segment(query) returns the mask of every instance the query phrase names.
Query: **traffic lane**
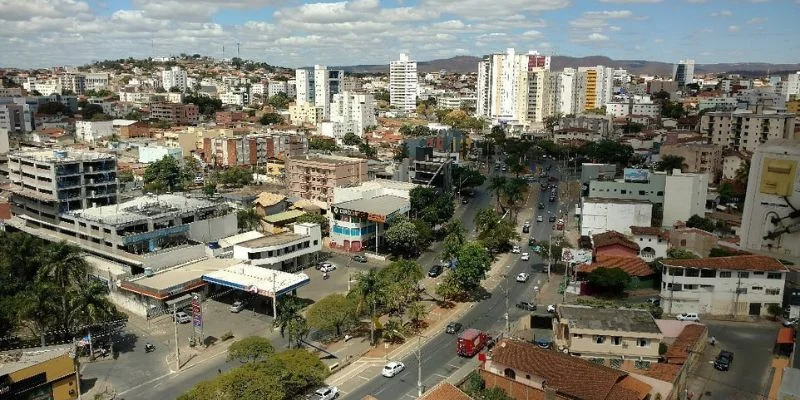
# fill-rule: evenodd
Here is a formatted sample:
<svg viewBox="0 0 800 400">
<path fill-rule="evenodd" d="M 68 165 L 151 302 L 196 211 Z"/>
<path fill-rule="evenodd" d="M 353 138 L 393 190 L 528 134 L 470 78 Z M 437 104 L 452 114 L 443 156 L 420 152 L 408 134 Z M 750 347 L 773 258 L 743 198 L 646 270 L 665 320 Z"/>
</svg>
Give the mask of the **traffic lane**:
<svg viewBox="0 0 800 400">
<path fill-rule="evenodd" d="M 387 400 L 404 398 L 408 394 L 416 399 L 417 365 L 416 351 L 400 361 L 406 365 L 405 371 L 394 378 L 385 378 L 380 375 L 380 367 L 369 368 L 364 372 L 369 375 L 353 378 L 368 379 L 366 383 L 356 390 L 343 396 L 349 399 L 360 399 L 368 395 L 372 395 Z M 423 360 L 423 381 L 428 389 L 446 377 L 469 360 L 455 354 L 456 336 L 440 332 L 424 344 L 421 352 Z M 478 303 L 459 320 L 463 325 L 464 329 L 472 327 L 494 334 L 504 331 L 506 307 L 506 301 L 502 281 L 493 292 L 490 298 Z M 517 284 L 513 278 L 520 272 L 529 272 L 530 268 L 529 263 L 517 259 L 508 267 L 504 266 L 503 273 L 509 275 L 508 296 L 508 304 L 510 309 L 525 296 L 531 281 L 524 284 Z"/>
<path fill-rule="evenodd" d="M 752 399 L 761 396 L 765 398 L 768 391 L 767 381 L 769 377 L 770 364 L 773 357 L 772 348 L 779 327 L 772 324 L 762 324 L 720 321 L 703 321 L 709 330 L 709 337 L 715 337 L 718 343 L 714 346 L 707 345 L 695 374 L 695 379 L 700 379 L 703 383 L 703 399 Z M 713 361 L 722 349 L 734 352 L 734 360 L 729 371 L 718 371 L 713 366 Z"/>
</svg>

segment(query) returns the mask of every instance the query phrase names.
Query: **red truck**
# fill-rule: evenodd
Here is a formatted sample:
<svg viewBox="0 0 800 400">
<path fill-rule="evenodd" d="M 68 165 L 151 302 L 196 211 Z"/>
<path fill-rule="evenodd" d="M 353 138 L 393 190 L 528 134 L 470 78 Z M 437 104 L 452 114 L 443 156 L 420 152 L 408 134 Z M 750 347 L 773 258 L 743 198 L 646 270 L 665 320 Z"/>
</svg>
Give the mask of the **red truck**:
<svg viewBox="0 0 800 400">
<path fill-rule="evenodd" d="M 472 357 L 483 349 L 486 345 L 489 339 L 486 333 L 480 330 L 472 328 L 469 328 L 462 332 L 457 339 L 457 354 L 466 357 Z"/>
</svg>

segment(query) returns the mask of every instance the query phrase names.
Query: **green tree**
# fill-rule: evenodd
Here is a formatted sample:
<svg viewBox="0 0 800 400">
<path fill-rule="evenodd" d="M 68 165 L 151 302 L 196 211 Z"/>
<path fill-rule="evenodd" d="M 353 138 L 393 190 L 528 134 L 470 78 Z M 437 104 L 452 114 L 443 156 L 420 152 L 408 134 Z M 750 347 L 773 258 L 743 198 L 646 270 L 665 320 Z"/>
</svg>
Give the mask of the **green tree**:
<svg viewBox="0 0 800 400">
<path fill-rule="evenodd" d="M 444 260 L 451 260 L 456 257 L 461 247 L 467 240 L 466 231 L 461 220 L 453 219 L 444 226 L 443 230 L 445 234 L 442 244 L 442 251 L 441 258 Z"/>
<path fill-rule="evenodd" d="M 365 141 L 358 145 L 358 147 L 360 152 L 370 159 L 375 159 L 377 156 L 377 149 L 369 144 L 369 140 L 367 138 Z"/>
<path fill-rule="evenodd" d="M 457 166 L 453 166 L 452 171 L 452 177 L 454 184 L 460 192 L 470 188 L 478 187 L 484 184 L 486 177 L 476 170 L 475 169 Z"/>
<path fill-rule="evenodd" d="M 488 208 L 477 211 L 474 221 L 478 234 L 478 240 L 492 251 L 499 251 L 508 246 L 512 240 L 521 240 L 514 226 L 510 221 L 502 219 L 494 210 Z"/>
<path fill-rule="evenodd" d="M 280 332 L 281 337 L 287 337 L 289 342 L 288 345 L 291 348 L 293 346 L 299 347 L 300 342 L 308 333 L 307 321 L 301 314 L 302 304 L 294 297 L 288 296 L 284 296 L 278 304 L 278 313 L 273 322 L 273 326 L 278 327 Z"/>
<path fill-rule="evenodd" d="M 420 217 L 424 209 L 435 202 L 439 195 L 438 191 L 435 188 L 423 186 L 416 186 L 409 192 L 410 200 L 410 214 L 412 218 L 416 219 Z"/>
<path fill-rule="evenodd" d="M 359 300 L 358 305 L 359 312 L 369 309 L 371 317 L 370 332 L 371 343 L 375 344 L 375 338 L 374 334 L 376 321 L 375 316 L 377 304 L 384 292 L 384 282 L 375 268 L 369 270 L 361 273 L 356 278 L 356 282 L 355 291 L 356 295 Z"/>
<path fill-rule="evenodd" d="M 321 214 L 311 213 L 305 213 L 297 218 L 296 221 L 298 223 L 314 223 L 319 224 L 323 236 L 327 236 L 329 233 L 329 219 Z"/>
<path fill-rule="evenodd" d="M 60 115 L 58 114 L 66 115 L 70 115 L 72 114 L 68 106 L 60 102 L 46 102 L 39 106 L 36 112 L 39 114 L 48 115 Z M 102 107 L 100 110 L 102 111 Z"/>
<path fill-rule="evenodd" d="M 277 109 L 286 109 L 291 101 L 291 100 L 287 94 L 283 92 L 278 93 L 269 97 L 267 103 L 271 106 Z"/>
<path fill-rule="evenodd" d="M 495 175 L 491 177 L 488 188 L 489 192 L 493 192 L 497 202 L 497 206 L 503 209 L 503 206 L 501 200 L 501 196 L 504 192 L 507 184 L 507 177 L 500 175 Z"/>
<path fill-rule="evenodd" d="M 704 230 L 708 232 L 715 232 L 715 226 L 713 222 L 707 218 L 701 217 L 698 215 L 692 215 L 688 220 L 685 225 L 690 228 L 695 228 Z"/>
<path fill-rule="evenodd" d="M 412 324 L 415 328 L 419 328 L 427 315 L 427 311 L 424 305 L 421 302 L 417 301 L 410 304 L 406 310 L 406 314 Z"/>
<path fill-rule="evenodd" d="M 352 132 L 348 132 L 343 136 L 342 141 L 343 145 L 353 146 L 358 146 L 362 144 L 362 140 L 359 136 Z"/>
<path fill-rule="evenodd" d="M 184 97 L 183 104 L 193 104 L 197 105 L 200 113 L 204 115 L 213 115 L 217 111 L 222 110 L 222 102 L 220 99 L 212 98 L 208 96 L 204 95 L 191 95 L 191 94 Z"/>
<path fill-rule="evenodd" d="M 544 117 L 543 119 L 543 123 L 545 127 L 546 130 L 552 134 L 554 132 L 554 128 L 559 125 L 562 115 L 561 113 L 557 113 L 557 114 L 549 116 Z"/>
<path fill-rule="evenodd" d="M 265 361 L 275 355 L 275 350 L 271 342 L 266 338 L 258 336 L 251 336 L 232 343 L 228 349 L 227 360 L 237 360 L 241 362 Z"/>
<path fill-rule="evenodd" d="M 687 167 L 684 157 L 673 155 L 664 155 L 658 163 L 656 169 L 659 171 L 667 171 L 670 175 L 674 169 L 686 169 Z"/>
<path fill-rule="evenodd" d="M 416 227 L 411 221 L 406 218 L 398 217 L 392 223 L 385 233 L 385 237 L 386 243 L 390 251 L 393 255 L 408 258 L 414 257 L 419 253 L 420 242 L 419 233 Z"/>
<path fill-rule="evenodd" d="M 767 308 L 767 312 L 771 315 L 774 320 L 777 320 L 778 316 L 782 314 L 783 311 L 779 303 L 770 303 Z"/>
<path fill-rule="evenodd" d="M 91 120 L 96 115 L 103 115 L 103 111 L 102 106 L 95 104 L 89 104 L 80 111 L 83 118 L 83 120 L 87 121 Z"/>
<path fill-rule="evenodd" d="M 400 162 L 404 159 L 409 157 L 409 151 L 407 143 L 403 142 L 402 142 L 396 147 L 395 152 L 393 158 L 395 162 Z"/>
<path fill-rule="evenodd" d="M 336 141 L 331 140 L 313 137 L 309 140 L 309 150 L 319 150 L 332 152 L 334 151 L 338 151 L 339 149 L 335 142 Z"/>
<path fill-rule="evenodd" d="M 460 294 L 462 293 L 459 283 L 453 271 L 454 270 L 447 270 L 442 278 L 440 283 L 436 286 L 435 293 L 442 298 L 443 301 L 449 301 L 456 298 Z"/>
<path fill-rule="evenodd" d="M 689 250 L 684 248 L 676 247 L 672 247 L 667 250 L 667 257 L 671 259 L 693 259 L 700 258 L 696 254 Z"/>
<path fill-rule="evenodd" d="M 240 233 L 253 230 L 260 230 L 261 226 L 261 218 L 252 207 L 248 209 L 242 210 L 237 211 L 237 226 Z"/>
<path fill-rule="evenodd" d="M 633 149 L 630 145 L 624 144 L 618 141 L 608 139 L 604 139 L 596 142 L 590 142 L 582 146 L 579 150 L 589 158 L 597 162 L 608 163 L 615 163 L 627 166 L 634 154 Z"/>
<path fill-rule="evenodd" d="M 401 320 L 395 317 L 390 317 L 383 327 L 382 332 L 382 336 L 385 342 L 394 343 L 402 342 L 404 338 L 404 327 Z"/>
<path fill-rule="evenodd" d="M 203 191 L 204 195 L 209 196 L 209 197 L 214 195 L 215 194 L 216 194 L 217 187 L 215 183 L 211 182 L 207 182 L 203 187 Z"/>
<path fill-rule="evenodd" d="M 265 113 L 260 117 L 259 122 L 260 124 L 265 125 L 269 125 L 280 124 L 284 121 L 280 114 L 276 113 Z"/>
<path fill-rule="evenodd" d="M 183 189 L 182 182 L 181 168 L 177 160 L 173 157 L 168 155 L 160 160 L 150 164 L 145 170 L 143 178 L 145 192 L 163 193 L 169 191 L 180 191 Z"/>
<path fill-rule="evenodd" d="M 465 243 L 459 251 L 456 258 L 458 262 L 457 267 L 453 270 L 454 276 L 461 289 L 468 291 L 473 290 L 479 286 L 481 281 L 486 277 L 486 273 L 490 270 L 492 258 L 488 251 L 478 243 Z"/>
<path fill-rule="evenodd" d="M 631 282 L 631 277 L 620 268 L 598 268 L 588 274 L 588 281 L 591 286 L 602 291 L 602 292 L 615 295 L 619 295 L 623 293 L 626 287 Z"/>
<path fill-rule="evenodd" d="M 357 306 L 355 302 L 341 294 L 335 293 L 323 298 L 310 306 L 307 315 L 309 326 L 318 330 L 328 332 L 333 332 L 337 336 L 342 335 L 342 329 L 357 321 Z"/>
<path fill-rule="evenodd" d="M 290 349 L 277 354 L 273 359 L 278 365 L 277 371 L 279 371 L 280 380 L 286 393 L 285 399 L 293 399 L 298 397 L 312 388 L 322 385 L 330 373 L 329 368 L 320 361 L 320 358 L 303 349 Z"/>
</svg>

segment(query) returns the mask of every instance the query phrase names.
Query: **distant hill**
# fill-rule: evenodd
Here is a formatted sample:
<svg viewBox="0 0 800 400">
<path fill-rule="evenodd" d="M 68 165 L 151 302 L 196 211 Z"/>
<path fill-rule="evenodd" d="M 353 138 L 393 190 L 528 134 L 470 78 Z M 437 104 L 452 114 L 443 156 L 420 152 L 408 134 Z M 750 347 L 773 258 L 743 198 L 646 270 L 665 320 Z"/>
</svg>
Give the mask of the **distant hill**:
<svg viewBox="0 0 800 400">
<path fill-rule="evenodd" d="M 664 62 L 640 60 L 614 60 L 604 56 L 571 57 L 565 56 L 553 56 L 551 62 L 551 70 L 561 70 L 565 67 L 574 67 L 604 65 L 605 66 L 625 69 L 634 74 L 667 75 L 672 74 L 672 64 Z M 695 69 L 695 74 L 731 72 L 746 75 L 758 75 L 768 71 L 775 73 L 800 70 L 800 63 L 796 64 L 742 63 L 718 63 L 716 64 L 696 64 Z M 458 56 L 450 58 L 418 62 L 418 72 L 437 72 L 442 69 L 456 73 L 467 73 L 476 72 L 478 63 L 482 58 L 471 56 Z M 368 73 L 388 73 L 388 64 L 382 65 L 362 65 L 329 67 L 333 69 L 341 69 L 349 72 Z"/>
</svg>

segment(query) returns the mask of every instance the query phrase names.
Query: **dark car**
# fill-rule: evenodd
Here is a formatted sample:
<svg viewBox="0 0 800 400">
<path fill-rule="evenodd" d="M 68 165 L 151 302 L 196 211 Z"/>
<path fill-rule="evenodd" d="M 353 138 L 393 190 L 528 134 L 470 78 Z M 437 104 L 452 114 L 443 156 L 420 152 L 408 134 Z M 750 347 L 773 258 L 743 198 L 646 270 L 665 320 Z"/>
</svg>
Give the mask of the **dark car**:
<svg viewBox="0 0 800 400">
<path fill-rule="evenodd" d="M 535 238 L 531 237 L 530 237 L 528 241 L 528 245 L 531 246 L 535 246 L 536 244 L 537 243 Z"/>
<path fill-rule="evenodd" d="M 544 209 L 545 207 L 546 206 L 542 203 L 539 203 L 538 205 L 538 209 Z"/>
<path fill-rule="evenodd" d="M 469 203 L 469 199 L 467 197 L 463 197 L 461 201 L 463 205 L 464 204 L 468 204 Z"/>
<path fill-rule="evenodd" d="M 461 330 L 462 328 L 462 324 L 457 322 L 452 322 L 447 325 L 445 332 L 449 334 L 455 334 Z"/>
<path fill-rule="evenodd" d="M 352 260 L 360 263 L 365 263 L 367 262 L 367 258 L 365 256 L 361 255 L 354 255 L 352 258 Z"/>
<path fill-rule="evenodd" d="M 535 311 L 536 309 L 536 305 L 530 302 L 524 301 L 522 301 L 518 303 L 517 302 L 516 307 L 527 311 Z"/>
<path fill-rule="evenodd" d="M 714 362 L 714 367 L 721 371 L 727 371 L 729 370 L 733 360 L 733 353 L 729 351 L 723 350 L 719 354 Z"/>
<path fill-rule="evenodd" d="M 538 338 L 540 339 L 536 339 L 534 343 L 540 348 L 545 349 L 550 349 L 552 346 L 552 340 L 547 338 Z"/>
<path fill-rule="evenodd" d="M 549 202 L 555 202 L 555 197 L 551 196 L 549 199 Z"/>
<path fill-rule="evenodd" d="M 556 220 L 556 216 L 552 215 L 549 218 L 549 222 L 555 222 Z"/>
<path fill-rule="evenodd" d="M 529 233 L 530 229 L 530 226 L 526 226 L 528 225 L 524 226 L 523 225 L 522 232 L 525 233 Z"/>
<path fill-rule="evenodd" d="M 437 277 L 442 274 L 443 270 L 443 266 L 441 265 L 434 265 L 429 269 L 428 276 L 433 278 Z"/>
</svg>

